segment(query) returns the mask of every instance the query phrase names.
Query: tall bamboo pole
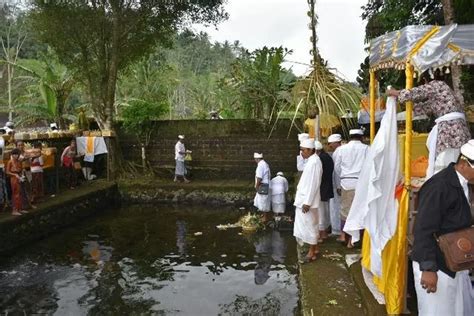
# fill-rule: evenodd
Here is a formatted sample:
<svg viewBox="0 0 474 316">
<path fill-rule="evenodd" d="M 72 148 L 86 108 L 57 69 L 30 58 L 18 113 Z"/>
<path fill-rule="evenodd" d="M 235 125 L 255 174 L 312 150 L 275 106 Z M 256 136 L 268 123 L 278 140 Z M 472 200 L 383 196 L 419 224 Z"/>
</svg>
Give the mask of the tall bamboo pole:
<svg viewBox="0 0 474 316">
<path fill-rule="evenodd" d="M 370 118 L 370 142 L 372 143 L 375 137 L 375 114 L 376 92 L 376 85 L 375 72 L 370 70 L 369 96 L 369 100 Z"/>
<path fill-rule="evenodd" d="M 412 127 L 413 105 L 413 101 L 406 101 L 406 113 L 405 144 L 405 155 L 404 159 L 405 165 L 405 187 L 409 190 L 411 183 L 411 159 L 412 137 Z M 407 61 L 405 70 L 406 78 L 406 89 L 410 89 L 413 88 L 413 77 L 414 71 L 413 67 L 409 61 Z"/>
</svg>

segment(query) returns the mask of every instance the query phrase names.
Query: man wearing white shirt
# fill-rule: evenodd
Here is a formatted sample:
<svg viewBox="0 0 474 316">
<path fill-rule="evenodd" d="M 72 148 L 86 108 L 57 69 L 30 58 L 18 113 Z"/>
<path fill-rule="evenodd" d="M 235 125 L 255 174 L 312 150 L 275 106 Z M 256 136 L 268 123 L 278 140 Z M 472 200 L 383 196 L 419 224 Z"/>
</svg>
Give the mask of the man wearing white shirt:
<svg viewBox="0 0 474 316">
<path fill-rule="evenodd" d="M 261 212 L 263 212 L 263 220 L 266 224 L 270 219 L 271 203 L 270 176 L 271 178 L 269 165 L 267 163 L 263 158 L 263 154 L 259 153 L 254 153 L 254 158 L 257 165 L 255 176 L 255 183 L 256 195 L 254 199 L 254 206 Z"/>
<path fill-rule="evenodd" d="M 355 193 L 355 188 L 368 150 L 368 146 L 362 143 L 363 131 L 360 129 L 351 129 L 349 133 L 350 135 L 350 142 L 339 147 L 333 152 L 334 170 L 340 181 L 337 185 L 337 194 L 341 196 L 341 226 L 343 226 L 347 218 Z M 346 237 L 344 232 L 341 232 L 340 240 L 344 242 Z M 352 248 L 352 243 L 349 240 L 348 247 Z"/>
<path fill-rule="evenodd" d="M 418 316 L 438 316 L 451 315 L 455 316 L 474 315 L 474 292 L 469 275 L 469 268 L 457 272 L 450 269 L 437 241 L 437 237 L 468 228 L 472 225 L 472 218 L 468 185 L 474 183 L 474 139 L 470 141 L 460 147 L 460 154 L 456 163 L 452 163 L 424 183 L 419 192 L 416 219 L 414 229 L 414 241 L 411 255 L 418 306 Z M 467 238 L 459 238 L 457 243 L 458 251 L 468 256 L 472 246 Z"/>
<path fill-rule="evenodd" d="M 185 183 L 189 183 L 190 181 L 186 178 L 185 157 L 187 152 L 185 148 L 184 141 L 184 135 L 178 135 L 178 140 L 175 146 L 175 158 L 176 164 L 174 182 L 178 182 L 180 178 L 184 178 L 183 179 Z"/>
<path fill-rule="evenodd" d="M 270 184 L 272 196 L 272 210 L 275 215 L 280 215 L 285 212 L 286 204 L 286 194 L 288 190 L 288 181 L 284 176 L 283 172 L 278 172 L 276 177 L 271 180 L 271 186 Z"/>
<path fill-rule="evenodd" d="M 294 202 L 295 210 L 294 235 L 299 244 L 304 243 L 310 245 L 309 250 L 306 256 L 306 262 L 314 261 L 319 251 L 318 246 L 319 230 L 318 209 L 320 205 L 320 187 L 322 175 L 322 164 L 320 159 L 315 153 L 315 148 L 314 139 L 305 139 L 300 143 L 301 153 L 304 159 L 307 159 L 304 169 L 298 184 Z"/>
</svg>

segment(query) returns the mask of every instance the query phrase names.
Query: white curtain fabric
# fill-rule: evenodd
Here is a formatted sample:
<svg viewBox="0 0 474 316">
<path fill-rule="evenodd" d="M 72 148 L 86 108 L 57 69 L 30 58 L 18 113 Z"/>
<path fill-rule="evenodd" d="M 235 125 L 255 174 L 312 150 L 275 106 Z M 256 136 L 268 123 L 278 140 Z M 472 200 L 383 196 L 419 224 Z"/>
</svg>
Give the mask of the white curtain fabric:
<svg viewBox="0 0 474 316">
<path fill-rule="evenodd" d="M 387 242 L 391 239 L 395 232 L 397 223 L 398 205 L 395 195 L 395 190 L 399 174 L 398 146 L 396 112 L 396 99 L 390 96 L 387 100 L 387 107 L 385 115 L 381 122 L 380 128 L 372 144 L 369 149 L 361 171 L 355 191 L 355 196 L 345 225 L 343 230 L 352 236 L 352 241 L 356 242 L 360 240 L 359 230 L 364 229 L 368 230 L 371 242 L 371 272 L 381 277 L 382 267 L 381 254 Z"/>
</svg>

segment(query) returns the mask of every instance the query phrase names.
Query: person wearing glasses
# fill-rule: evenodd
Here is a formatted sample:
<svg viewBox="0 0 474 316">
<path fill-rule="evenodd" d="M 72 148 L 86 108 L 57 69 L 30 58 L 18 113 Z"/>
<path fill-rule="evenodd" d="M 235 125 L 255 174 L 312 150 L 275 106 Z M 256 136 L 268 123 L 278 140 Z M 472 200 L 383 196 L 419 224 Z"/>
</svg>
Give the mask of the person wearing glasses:
<svg viewBox="0 0 474 316">
<path fill-rule="evenodd" d="M 411 257 L 413 261 L 413 270 L 418 303 L 419 315 L 474 315 L 474 293 L 469 276 L 469 270 L 454 272 L 448 269 L 444 258 L 435 238 L 444 234 L 450 233 L 461 229 L 470 227 L 472 223 L 472 218 L 469 200 L 469 191 L 468 184 L 474 184 L 474 140 L 470 140 L 465 144 L 461 146 L 459 155 L 456 163 L 452 163 L 424 183 L 419 192 L 419 200 L 414 231 L 414 243 Z"/>
</svg>

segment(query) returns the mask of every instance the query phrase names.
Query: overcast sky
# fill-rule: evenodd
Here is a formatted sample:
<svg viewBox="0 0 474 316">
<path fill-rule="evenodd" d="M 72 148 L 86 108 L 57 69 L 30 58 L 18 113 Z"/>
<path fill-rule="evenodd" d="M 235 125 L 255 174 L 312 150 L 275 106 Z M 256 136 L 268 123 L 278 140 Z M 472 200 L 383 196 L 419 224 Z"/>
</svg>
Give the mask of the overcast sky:
<svg viewBox="0 0 474 316">
<path fill-rule="evenodd" d="M 293 50 L 293 54 L 287 57 L 288 60 L 308 64 L 311 59 L 309 52 L 311 45 L 309 39 L 311 34 L 308 27 L 309 19 L 307 15 L 308 5 L 306 0 L 229 0 L 225 10 L 229 13 L 229 19 L 218 25 L 217 30 L 213 27 L 207 28 L 196 26 L 196 30 L 204 30 L 210 34 L 212 40 L 221 42 L 239 40 L 246 49 L 253 50 L 265 46 L 283 46 Z M 345 79 L 355 81 L 360 64 L 366 56 L 364 49 L 364 33 L 365 23 L 361 18 L 361 6 L 366 4 L 368 0 L 317 0 L 317 13 L 319 17 L 319 23 L 317 29 L 319 39 L 318 44 L 322 57 L 328 61 L 330 66 L 336 68 Z M 285 63 L 285 67 L 291 67 L 296 74 L 303 74 L 308 71 L 308 66 L 291 63 Z"/>
</svg>

